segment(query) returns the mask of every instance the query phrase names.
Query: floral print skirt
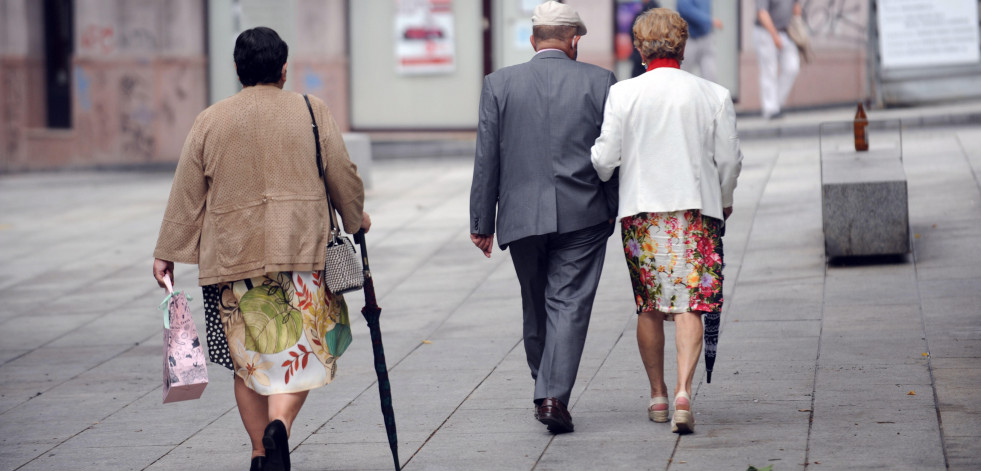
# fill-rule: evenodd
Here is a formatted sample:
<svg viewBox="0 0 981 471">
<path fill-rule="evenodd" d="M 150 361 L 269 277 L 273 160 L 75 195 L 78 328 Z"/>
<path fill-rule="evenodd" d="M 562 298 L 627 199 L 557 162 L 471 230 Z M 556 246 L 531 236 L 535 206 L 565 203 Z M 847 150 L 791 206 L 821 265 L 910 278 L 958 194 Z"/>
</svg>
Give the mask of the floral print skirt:
<svg viewBox="0 0 981 471">
<path fill-rule="evenodd" d="M 638 312 L 658 311 L 665 314 L 665 320 L 673 321 L 673 315 L 685 312 L 717 312 L 721 310 L 723 273 L 722 221 L 714 218 L 703 217 L 698 209 L 663 213 L 641 213 L 621 219 L 621 228 L 626 260 L 631 280 Z"/>
<path fill-rule="evenodd" d="M 323 272 L 278 272 L 244 280 L 203 286 L 209 356 L 212 361 L 230 369 L 250 388 L 263 395 L 306 391 L 330 383 L 336 373 L 336 361 L 352 341 L 348 309 L 342 296 L 330 293 L 323 281 Z"/>
</svg>

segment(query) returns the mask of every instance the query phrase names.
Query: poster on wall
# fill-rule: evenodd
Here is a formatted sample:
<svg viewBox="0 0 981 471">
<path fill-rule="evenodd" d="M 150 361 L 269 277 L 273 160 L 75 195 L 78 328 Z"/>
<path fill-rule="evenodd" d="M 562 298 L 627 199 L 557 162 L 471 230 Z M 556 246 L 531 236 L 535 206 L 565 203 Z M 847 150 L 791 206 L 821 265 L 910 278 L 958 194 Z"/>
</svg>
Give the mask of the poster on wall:
<svg viewBox="0 0 981 471">
<path fill-rule="evenodd" d="M 972 64 L 981 62 L 981 50 L 979 46 L 978 0 L 879 0 L 877 14 L 882 68 L 925 67 L 943 65 Z"/>
<path fill-rule="evenodd" d="M 454 20 L 452 9 L 452 0 L 396 0 L 397 10 L 395 17 L 395 50 L 397 73 L 401 75 L 427 75 L 452 73 L 455 69 Z"/>
</svg>

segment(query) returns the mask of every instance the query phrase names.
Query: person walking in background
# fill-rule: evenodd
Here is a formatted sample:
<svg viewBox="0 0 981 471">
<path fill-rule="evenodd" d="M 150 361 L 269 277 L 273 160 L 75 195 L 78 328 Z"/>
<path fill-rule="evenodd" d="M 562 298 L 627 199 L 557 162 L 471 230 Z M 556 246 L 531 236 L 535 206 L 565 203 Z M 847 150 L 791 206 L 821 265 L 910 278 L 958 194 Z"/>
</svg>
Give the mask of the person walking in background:
<svg viewBox="0 0 981 471">
<path fill-rule="evenodd" d="M 603 184 L 592 169 L 588 151 L 600 131 L 604 101 L 615 78 L 611 71 L 576 61 L 578 41 L 587 31 L 577 12 L 567 5 L 549 1 L 534 8 L 532 43 L 537 53 L 530 61 L 496 71 L 484 78 L 479 107 L 479 120 L 470 204 L 471 241 L 490 258 L 495 234 L 501 250 L 509 249 L 521 289 L 524 347 L 534 383 L 535 417 L 554 433 L 572 432 L 574 428 L 568 405 L 583 350 L 592 307 L 604 260 L 606 241 L 611 234 L 616 208 L 616 180 Z"/>
<path fill-rule="evenodd" d="M 251 441 L 252 470 L 290 470 L 288 435 L 309 390 L 325 385 L 334 378 L 337 360 L 351 340 L 347 308 L 342 297 L 329 292 L 324 281 L 324 248 L 334 210 L 339 212 L 346 232 L 370 229 L 370 217 L 363 211 L 364 189 L 355 165 L 351 162 L 330 111 L 320 99 L 284 91 L 288 46 L 273 29 L 258 27 L 240 33 L 234 47 L 234 62 L 243 90 L 199 113 L 183 147 L 154 253 L 153 275 L 162 287 L 164 276 L 173 279 L 174 262 L 198 264 L 205 308 L 209 359 L 234 372 L 234 392 L 240 415 Z M 338 206 L 329 208 L 319 170 L 311 114 L 316 117 L 330 198 Z"/>
<path fill-rule="evenodd" d="M 763 118 L 768 119 L 779 118 L 800 69 L 800 59 L 797 47 L 791 40 L 786 31 L 793 16 L 802 16 L 802 9 L 798 0 L 755 0 L 757 15 L 753 33 L 759 64 L 760 96 Z"/>
<path fill-rule="evenodd" d="M 712 0 L 677 0 L 677 11 L 687 23 L 689 28 L 689 37 L 684 54 L 684 59 L 681 65 L 683 70 L 693 73 L 697 70 L 699 76 L 712 82 L 716 82 L 716 62 L 713 29 L 723 29 L 723 21 L 712 17 Z"/>
<path fill-rule="evenodd" d="M 733 105 L 728 89 L 678 69 L 689 36 L 686 24 L 677 12 L 661 8 L 643 14 L 634 25 L 635 44 L 648 65 L 648 73 L 613 85 L 605 106 L 602 132 L 591 150 L 591 160 L 601 180 L 608 180 L 619 167 L 619 211 L 624 250 L 637 308 L 637 342 L 650 384 L 649 419 L 666 423 L 669 415 L 667 386 L 664 381 L 664 321 L 675 321 L 678 373 L 674 396 L 673 432 L 692 432 L 695 426 L 690 404 L 692 383 L 702 345 L 702 312 L 718 312 L 722 304 L 722 227 L 732 210 L 733 195 L 742 160 Z"/>
</svg>

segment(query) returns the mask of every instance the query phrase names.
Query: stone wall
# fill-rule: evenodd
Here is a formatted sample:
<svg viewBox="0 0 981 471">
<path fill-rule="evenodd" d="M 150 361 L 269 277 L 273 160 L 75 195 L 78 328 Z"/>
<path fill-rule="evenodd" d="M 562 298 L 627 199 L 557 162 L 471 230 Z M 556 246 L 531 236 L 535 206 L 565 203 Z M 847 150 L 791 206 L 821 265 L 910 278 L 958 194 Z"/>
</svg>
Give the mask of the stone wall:
<svg viewBox="0 0 981 471">
<path fill-rule="evenodd" d="M 28 0 L 0 0 L 0 171 L 4 171 L 14 162 L 24 162 L 27 158 L 26 144 L 28 129 L 44 126 L 45 120 L 43 38 L 41 28 L 28 28 L 29 24 L 42 24 L 41 2 L 32 2 Z"/>
<path fill-rule="evenodd" d="M 0 59 L 0 79 L 3 83 L 0 99 L 0 172 L 49 169 L 140 165 L 150 163 L 176 162 L 186 136 L 197 114 L 207 106 L 207 90 L 203 0 L 76 0 L 74 7 L 74 50 L 71 88 L 72 127 L 68 130 L 45 129 L 43 63 L 43 17 L 41 2 L 29 0 L 0 0 L 5 35 L 3 55 Z"/>
<path fill-rule="evenodd" d="M 342 131 L 349 130 L 350 101 L 349 96 L 349 62 L 347 56 L 347 13 L 344 0 L 298 0 L 296 9 L 295 40 L 290 45 L 290 61 L 293 76 L 288 77 L 288 88 L 296 92 L 312 94 L 324 100 Z"/>
</svg>

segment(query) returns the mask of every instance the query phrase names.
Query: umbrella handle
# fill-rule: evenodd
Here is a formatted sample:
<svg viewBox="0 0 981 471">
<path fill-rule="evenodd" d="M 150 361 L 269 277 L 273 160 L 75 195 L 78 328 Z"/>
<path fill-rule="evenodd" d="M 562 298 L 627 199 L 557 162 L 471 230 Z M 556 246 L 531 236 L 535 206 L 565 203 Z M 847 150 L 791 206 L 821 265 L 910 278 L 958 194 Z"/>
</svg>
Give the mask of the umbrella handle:
<svg viewBox="0 0 981 471">
<path fill-rule="evenodd" d="M 353 235 L 355 242 L 359 245 L 361 249 L 361 253 L 363 268 L 364 273 L 366 278 L 370 276 L 370 271 L 365 238 L 365 233 L 363 229 L 361 229 Z"/>
</svg>

